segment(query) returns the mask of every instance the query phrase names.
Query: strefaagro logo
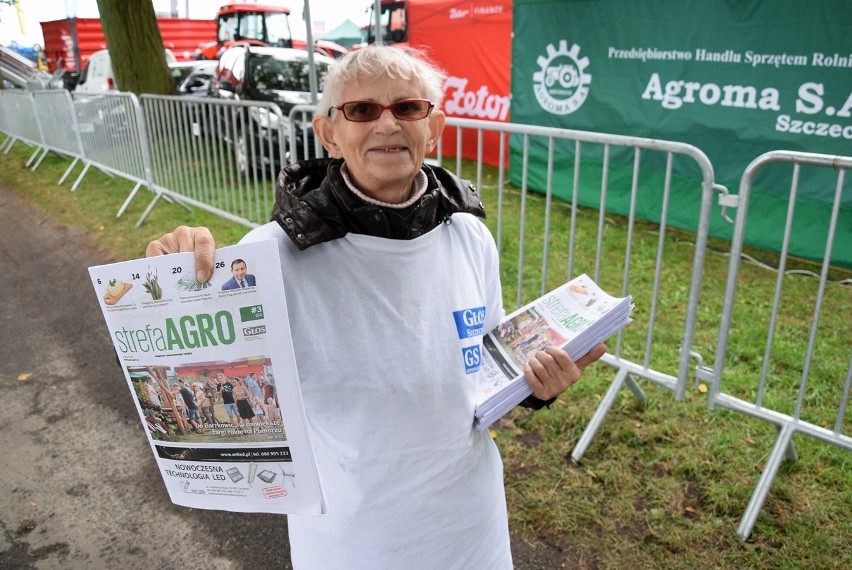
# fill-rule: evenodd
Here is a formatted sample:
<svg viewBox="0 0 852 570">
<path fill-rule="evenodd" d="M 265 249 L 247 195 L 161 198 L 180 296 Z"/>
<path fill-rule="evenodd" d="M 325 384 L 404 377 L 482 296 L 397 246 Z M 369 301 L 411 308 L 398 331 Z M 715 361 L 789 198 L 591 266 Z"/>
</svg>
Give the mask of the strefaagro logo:
<svg viewBox="0 0 852 570">
<path fill-rule="evenodd" d="M 541 69 L 533 74 L 534 84 L 533 88 L 537 99 L 542 108 L 553 114 L 565 115 L 575 112 L 584 102 L 589 92 L 589 85 L 592 79 L 591 75 L 585 72 L 589 62 L 587 57 L 579 57 L 580 47 L 574 43 L 569 51 L 566 40 L 560 40 L 558 49 L 549 43 L 546 49 L 548 55 L 537 57 L 537 63 Z"/>
</svg>

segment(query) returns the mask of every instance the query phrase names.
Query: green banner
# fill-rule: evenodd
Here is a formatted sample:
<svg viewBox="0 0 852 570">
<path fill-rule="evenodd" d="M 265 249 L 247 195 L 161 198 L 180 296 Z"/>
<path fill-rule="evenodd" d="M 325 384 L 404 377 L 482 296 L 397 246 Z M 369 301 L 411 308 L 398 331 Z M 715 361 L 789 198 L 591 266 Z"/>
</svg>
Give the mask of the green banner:
<svg viewBox="0 0 852 570">
<path fill-rule="evenodd" d="M 516 0 L 514 8 L 511 122 L 686 142 L 704 151 L 713 165 L 717 181 L 736 194 L 744 168 L 756 157 L 773 149 L 852 156 L 852 6 L 848 0 L 803 1 L 795 0 L 659 0 L 644 3 L 627 0 Z M 822 261 L 836 184 L 836 173 L 828 170 L 801 179 L 791 255 Z M 748 245 L 780 251 L 793 167 L 772 166 L 757 178 L 751 201 L 746 240 Z M 695 231 L 699 190 L 684 177 L 698 175 L 685 159 L 677 162 L 672 208 L 672 225 Z M 833 265 L 852 266 L 852 173 L 846 177 L 832 256 Z M 606 210 L 627 214 L 633 153 L 612 157 Z M 662 186 L 662 173 L 642 178 L 639 216 L 653 221 Z M 547 142 L 532 140 L 528 186 L 541 191 L 546 185 Z M 584 152 L 579 204 L 599 207 L 600 174 L 585 166 L 591 157 Z M 573 173 L 570 168 L 558 168 L 554 176 L 556 196 L 569 200 Z M 511 180 L 520 184 L 522 154 L 521 137 L 511 139 Z M 710 234 L 729 239 L 732 228 L 714 214 Z M 573 154 L 573 142 L 559 147 L 558 152 Z M 658 166 L 643 163 L 642 172 Z"/>
</svg>

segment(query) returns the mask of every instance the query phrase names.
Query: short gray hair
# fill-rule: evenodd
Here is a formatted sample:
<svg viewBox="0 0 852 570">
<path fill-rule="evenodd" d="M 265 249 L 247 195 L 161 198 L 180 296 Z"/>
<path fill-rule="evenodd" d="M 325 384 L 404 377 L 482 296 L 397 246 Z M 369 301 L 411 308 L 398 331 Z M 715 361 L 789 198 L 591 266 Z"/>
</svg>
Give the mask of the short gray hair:
<svg viewBox="0 0 852 570">
<path fill-rule="evenodd" d="M 352 82 L 365 79 L 370 80 L 386 77 L 393 79 L 414 80 L 418 81 L 424 90 L 424 97 L 439 108 L 443 98 L 443 84 L 446 77 L 445 72 L 429 59 L 424 52 L 413 48 L 403 48 L 381 44 L 370 46 L 350 52 L 330 66 L 324 82 L 323 92 L 317 108 L 317 115 L 327 116 L 331 107 L 343 103 L 339 99 L 346 84 Z"/>
</svg>

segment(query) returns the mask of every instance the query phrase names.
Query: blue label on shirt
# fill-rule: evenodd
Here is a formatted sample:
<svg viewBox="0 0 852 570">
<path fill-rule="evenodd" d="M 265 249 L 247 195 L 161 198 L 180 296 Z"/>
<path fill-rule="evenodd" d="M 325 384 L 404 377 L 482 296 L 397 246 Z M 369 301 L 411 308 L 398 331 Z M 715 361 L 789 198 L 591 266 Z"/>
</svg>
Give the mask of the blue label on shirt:
<svg viewBox="0 0 852 570">
<path fill-rule="evenodd" d="M 453 312 L 453 315 L 460 339 L 470 338 L 483 335 L 484 334 L 483 327 L 485 320 L 485 306 L 465 309 Z"/>
<path fill-rule="evenodd" d="M 470 374 L 479 371 L 481 364 L 481 345 L 472 345 L 474 346 L 464 347 L 462 349 L 463 358 L 465 366 L 465 373 Z"/>
</svg>

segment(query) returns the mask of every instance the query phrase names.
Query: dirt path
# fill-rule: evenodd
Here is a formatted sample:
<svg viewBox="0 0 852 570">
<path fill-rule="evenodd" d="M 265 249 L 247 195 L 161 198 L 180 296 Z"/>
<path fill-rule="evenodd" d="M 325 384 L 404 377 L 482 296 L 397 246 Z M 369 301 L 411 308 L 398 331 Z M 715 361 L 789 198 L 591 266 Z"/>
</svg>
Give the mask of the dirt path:
<svg viewBox="0 0 852 570">
<path fill-rule="evenodd" d="M 0 500 L 0 568 L 197 568 L 220 569 L 257 568 L 290 568 L 285 517 L 190 510 L 170 504 L 113 352 L 87 276 L 87 266 L 111 261 L 79 231 L 56 225 L 10 190 L 0 186 L 0 297 L 0 384 L 3 396 L 0 406 L 0 476 L 4 491 Z"/>
</svg>

